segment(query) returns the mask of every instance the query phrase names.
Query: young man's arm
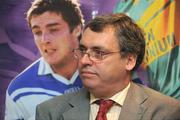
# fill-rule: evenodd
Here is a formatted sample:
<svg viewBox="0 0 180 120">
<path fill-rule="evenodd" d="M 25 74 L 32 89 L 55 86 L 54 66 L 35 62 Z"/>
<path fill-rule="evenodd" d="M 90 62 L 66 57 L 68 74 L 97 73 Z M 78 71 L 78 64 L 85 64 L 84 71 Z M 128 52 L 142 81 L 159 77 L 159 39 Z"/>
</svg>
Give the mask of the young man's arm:
<svg viewBox="0 0 180 120">
<path fill-rule="evenodd" d="M 6 95 L 6 99 L 5 106 L 6 104 L 5 113 L 5 120 L 20 120 L 21 119 L 22 120 L 23 119 L 22 115 L 23 116 L 21 111 L 20 110 L 20 109 L 16 102 L 14 101 L 13 100 L 9 94 L 8 95 L 8 91 L 7 89 Z"/>
</svg>

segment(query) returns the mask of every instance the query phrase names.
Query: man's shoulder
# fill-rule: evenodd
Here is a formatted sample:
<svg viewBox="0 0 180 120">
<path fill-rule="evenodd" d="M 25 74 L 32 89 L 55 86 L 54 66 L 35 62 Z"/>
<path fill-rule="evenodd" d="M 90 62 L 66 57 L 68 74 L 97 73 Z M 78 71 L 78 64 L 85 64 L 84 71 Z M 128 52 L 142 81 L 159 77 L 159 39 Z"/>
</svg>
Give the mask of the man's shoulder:
<svg viewBox="0 0 180 120">
<path fill-rule="evenodd" d="M 48 119 L 46 120 L 55 119 L 59 119 L 62 115 L 63 114 L 68 111 L 72 108 L 73 108 L 73 105 L 71 105 L 71 102 L 74 97 L 76 97 L 77 92 L 75 93 L 70 93 L 63 95 L 57 96 L 42 103 L 38 105 L 37 104 L 36 111 L 36 119 Z M 51 119 L 50 117 L 51 115 Z"/>
<path fill-rule="evenodd" d="M 175 99 L 162 93 L 160 93 L 160 92 L 146 86 L 139 84 L 135 84 L 135 88 L 136 87 L 135 89 L 140 89 L 138 90 L 142 92 L 146 95 L 147 95 L 148 99 L 155 100 L 164 100 L 162 101 L 158 101 L 161 102 L 165 101 L 163 102 L 172 101 L 176 103 L 179 101 Z"/>
<path fill-rule="evenodd" d="M 67 100 L 71 99 L 69 98 L 65 95 L 59 95 L 61 96 L 56 96 L 51 99 L 48 100 L 38 105 L 41 109 L 50 109 L 48 110 L 54 109 L 60 105 L 63 106 L 65 103 L 66 105 Z"/>
<path fill-rule="evenodd" d="M 78 102 L 82 100 L 87 99 L 86 96 L 87 96 L 87 92 L 86 90 L 82 88 L 83 89 L 78 90 L 80 91 L 75 92 L 62 95 L 58 96 L 55 97 L 42 103 L 38 105 L 39 109 L 47 110 L 51 110 L 49 111 L 53 110 L 53 111 L 58 109 L 59 108 L 64 109 L 69 106 L 72 102 L 74 103 L 75 101 L 78 105 Z"/>
<path fill-rule="evenodd" d="M 32 81 L 36 76 L 37 78 L 37 74 L 39 65 L 39 60 L 36 61 L 29 66 L 23 71 L 13 79 L 9 85 L 7 90 L 9 94 L 16 90 L 17 88 L 18 90 L 21 86 L 25 86 L 29 84 L 30 81 L 31 83 L 34 81 Z"/>
<path fill-rule="evenodd" d="M 177 100 L 169 96 L 163 94 L 148 87 L 142 85 L 137 84 L 133 85 L 133 90 L 131 89 L 133 92 L 135 97 L 133 97 L 133 101 L 134 100 L 141 99 L 139 100 L 138 100 L 140 104 L 141 105 L 147 108 L 145 115 L 147 112 L 148 114 L 153 116 L 155 120 L 155 118 L 159 118 L 158 119 L 165 117 L 168 119 L 175 119 L 180 118 L 180 113 L 179 115 L 180 107 L 180 101 Z M 128 101 L 128 102 L 132 101 L 132 100 Z"/>
<path fill-rule="evenodd" d="M 24 78 L 29 77 L 35 75 L 37 75 L 40 61 L 39 59 L 37 60 L 27 67 L 27 68 L 14 78 L 14 80 L 21 80 L 21 78 Z"/>
<path fill-rule="evenodd" d="M 147 96 L 144 98 L 146 98 L 145 100 L 147 105 L 150 106 L 152 107 L 150 108 L 161 108 L 163 110 L 172 109 L 172 110 L 177 108 L 178 109 L 180 110 L 180 101 L 179 101 L 172 97 L 166 95 L 150 88 L 143 85 L 137 84 L 135 84 L 135 88 L 137 91 L 136 92 L 135 90 L 136 94 L 141 94 L 142 92 L 143 96 Z M 142 95 L 137 95 L 140 96 Z M 140 89 L 138 90 L 136 89 Z M 138 91 L 139 93 L 137 93 Z"/>
</svg>

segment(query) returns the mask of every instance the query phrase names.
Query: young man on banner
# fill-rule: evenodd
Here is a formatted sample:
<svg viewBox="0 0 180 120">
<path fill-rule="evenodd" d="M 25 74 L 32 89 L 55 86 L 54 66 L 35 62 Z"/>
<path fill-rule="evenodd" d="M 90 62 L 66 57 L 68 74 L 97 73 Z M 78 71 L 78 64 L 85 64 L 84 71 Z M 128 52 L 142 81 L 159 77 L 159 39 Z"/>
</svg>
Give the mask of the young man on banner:
<svg viewBox="0 0 180 120">
<path fill-rule="evenodd" d="M 68 0 L 35 0 L 30 8 L 27 13 L 27 19 L 30 27 L 34 36 L 35 42 L 42 56 L 42 57 L 31 65 L 14 79 L 9 86 L 7 90 L 6 97 L 6 107 L 5 120 L 31 120 L 35 119 L 35 110 L 37 105 L 44 101 L 54 97 L 55 96 L 77 91 L 82 87 L 81 81 L 78 75 L 77 67 L 78 63 L 73 54 L 73 49 L 77 48 L 79 44 L 79 39 L 81 36 L 81 30 L 83 23 L 83 18 L 79 6 L 79 4 L 74 1 Z"/>
</svg>

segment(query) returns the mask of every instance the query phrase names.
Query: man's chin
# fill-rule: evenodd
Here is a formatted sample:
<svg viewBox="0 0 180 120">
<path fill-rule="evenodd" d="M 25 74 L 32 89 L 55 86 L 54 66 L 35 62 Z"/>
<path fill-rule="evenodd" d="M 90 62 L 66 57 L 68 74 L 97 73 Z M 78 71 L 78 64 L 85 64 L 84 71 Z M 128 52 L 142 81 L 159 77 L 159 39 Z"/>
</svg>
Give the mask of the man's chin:
<svg viewBox="0 0 180 120">
<path fill-rule="evenodd" d="M 54 59 L 50 58 L 48 59 L 46 58 L 45 60 L 48 64 L 53 65 L 57 65 L 58 63 L 58 61 Z"/>
<path fill-rule="evenodd" d="M 93 79 L 87 78 L 81 78 L 83 83 L 83 86 L 88 89 L 93 89 L 96 85 L 95 81 Z"/>
</svg>

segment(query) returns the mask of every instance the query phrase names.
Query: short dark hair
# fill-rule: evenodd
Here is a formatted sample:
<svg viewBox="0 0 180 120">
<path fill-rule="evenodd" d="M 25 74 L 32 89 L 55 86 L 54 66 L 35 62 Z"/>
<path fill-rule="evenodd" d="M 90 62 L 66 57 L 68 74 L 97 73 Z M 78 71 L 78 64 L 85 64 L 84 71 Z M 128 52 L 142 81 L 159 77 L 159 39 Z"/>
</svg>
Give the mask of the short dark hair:
<svg viewBox="0 0 180 120">
<path fill-rule="evenodd" d="M 128 16 L 122 13 L 115 13 L 117 14 L 113 14 L 98 16 L 88 23 L 85 27 L 85 29 L 90 28 L 92 31 L 97 32 L 103 32 L 104 29 L 108 27 L 113 27 L 114 29 L 116 38 L 117 38 L 120 50 L 121 57 L 126 57 L 130 54 L 137 56 L 135 57 L 137 58 L 135 67 L 132 69 L 135 70 L 139 67 L 143 60 L 145 51 L 145 42 L 144 33 L 142 29 Z"/>
<path fill-rule="evenodd" d="M 74 1 L 73 3 L 72 0 L 35 0 L 30 8 L 27 12 L 27 19 L 30 26 L 31 26 L 30 21 L 32 17 L 32 16 L 36 15 L 40 15 L 47 11 L 54 12 L 58 14 L 61 14 L 63 19 L 68 23 L 70 30 L 71 33 L 74 29 L 76 27 L 79 25 L 83 25 L 83 16 L 82 14 L 78 3 Z"/>
</svg>

